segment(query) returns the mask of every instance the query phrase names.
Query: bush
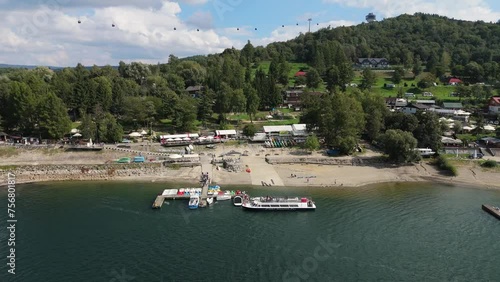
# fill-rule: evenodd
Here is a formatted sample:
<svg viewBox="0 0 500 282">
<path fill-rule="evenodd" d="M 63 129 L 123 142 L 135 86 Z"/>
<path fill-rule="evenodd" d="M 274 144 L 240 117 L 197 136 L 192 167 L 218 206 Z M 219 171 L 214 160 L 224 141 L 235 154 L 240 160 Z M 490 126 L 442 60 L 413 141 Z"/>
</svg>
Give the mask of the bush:
<svg viewBox="0 0 500 282">
<path fill-rule="evenodd" d="M 483 167 L 490 168 L 494 168 L 498 166 L 498 163 L 496 161 L 492 160 L 487 160 L 480 165 Z"/>
<path fill-rule="evenodd" d="M 442 170 L 447 171 L 452 175 L 454 176 L 458 176 L 458 171 L 456 167 L 450 163 L 448 159 L 444 156 L 441 155 L 435 159 L 435 165 L 439 167 L 438 168 Z"/>
</svg>

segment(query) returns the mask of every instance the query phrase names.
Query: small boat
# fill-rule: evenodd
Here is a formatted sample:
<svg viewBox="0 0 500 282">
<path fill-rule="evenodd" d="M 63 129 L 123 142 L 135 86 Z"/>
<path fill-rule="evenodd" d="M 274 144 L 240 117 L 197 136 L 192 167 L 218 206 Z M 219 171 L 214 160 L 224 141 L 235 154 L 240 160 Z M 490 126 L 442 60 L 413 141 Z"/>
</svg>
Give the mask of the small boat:
<svg viewBox="0 0 500 282">
<path fill-rule="evenodd" d="M 217 196 L 217 201 L 219 201 L 230 200 L 231 198 L 231 194 L 229 193 L 219 192 L 219 194 Z"/>
<path fill-rule="evenodd" d="M 213 204 L 213 200 L 215 200 L 211 197 L 208 197 L 207 199 L 207 203 L 208 205 L 212 205 Z"/>
<path fill-rule="evenodd" d="M 233 205 L 236 206 L 242 206 L 243 201 L 243 197 L 240 195 L 236 195 L 233 199 Z"/>
<path fill-rule="evenodd" d="M 200 199 L 198 195 L 192 195 L 190 196 L 189 205 L 189 209 L 197 209 L 199 205 L 199 201 Z"/>
</svg>

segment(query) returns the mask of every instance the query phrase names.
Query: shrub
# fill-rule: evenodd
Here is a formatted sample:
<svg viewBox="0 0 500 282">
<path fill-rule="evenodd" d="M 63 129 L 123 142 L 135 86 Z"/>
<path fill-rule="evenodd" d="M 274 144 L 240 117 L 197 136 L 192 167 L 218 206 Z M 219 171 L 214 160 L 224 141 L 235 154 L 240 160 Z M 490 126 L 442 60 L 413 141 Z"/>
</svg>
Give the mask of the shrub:
<svg viewBox="0 0 500 282">
<path fill-rule="evenodd" d="M 435 165 L 437 165 L 439 169 L 446 171 L 448 171 L 451 175 L 456 176 L 458 175 L 458 171 L 456 167 L 450 163 L 448 159 L 444 156 L 441 155 L 435 159 Z"/>
<path fill-rule="evenodd" d="M 480 165 L 487 168 L 494 168 L 498 166 L 498 163 L 496 161 L 492 160 L 487 160 Z"/>
</svg>

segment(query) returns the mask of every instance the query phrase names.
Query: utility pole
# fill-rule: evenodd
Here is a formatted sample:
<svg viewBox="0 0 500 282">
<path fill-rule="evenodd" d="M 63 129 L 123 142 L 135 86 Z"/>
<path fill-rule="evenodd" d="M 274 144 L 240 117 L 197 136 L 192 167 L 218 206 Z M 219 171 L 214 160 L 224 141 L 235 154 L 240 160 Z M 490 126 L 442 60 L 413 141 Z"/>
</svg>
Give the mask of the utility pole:
<svg viewBox="0 0 500 282">
<path fill-rule="evenodd" d="M 312 19 L 310 18 L 308 19 L 309 23 L 309 34 L 311 31 L 311 23 Z"/>
</svg>

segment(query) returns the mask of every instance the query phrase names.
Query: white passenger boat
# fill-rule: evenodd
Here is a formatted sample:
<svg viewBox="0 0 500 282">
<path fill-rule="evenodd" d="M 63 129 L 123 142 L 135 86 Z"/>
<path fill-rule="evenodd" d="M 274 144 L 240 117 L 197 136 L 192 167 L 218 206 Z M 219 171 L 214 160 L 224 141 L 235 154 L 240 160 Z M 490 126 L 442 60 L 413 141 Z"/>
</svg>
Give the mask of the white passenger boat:
<svg viewBox="0 0 500 282">
<path fill-rule="evenodd" d="M 200 197 L 196 194 L 194 194 L 190 196 L 189 205 L 189 209 L 197 209 L 199 205 Z"/>
<path fill-rule="evenodd" d="M 251 198 L 246 194 L 243 199 L 242 208 L 249 210 L 289 210 L 287 211 L 296 210 L 315 210 L 316 206 L 312 199 L 304 197 L 301 198 L 297 197 L 272 197 L 268 196 L 264 197 L 253 197 Z"/>
</svg>

